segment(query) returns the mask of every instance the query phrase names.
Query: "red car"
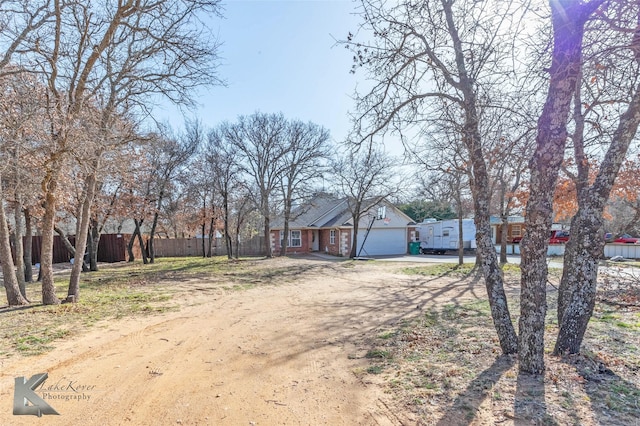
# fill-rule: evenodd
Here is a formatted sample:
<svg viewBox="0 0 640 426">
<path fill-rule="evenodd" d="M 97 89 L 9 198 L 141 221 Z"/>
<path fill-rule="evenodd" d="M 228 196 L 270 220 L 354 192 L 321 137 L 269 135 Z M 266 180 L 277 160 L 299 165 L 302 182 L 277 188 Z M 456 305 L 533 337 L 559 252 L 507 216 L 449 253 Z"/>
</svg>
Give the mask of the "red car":
<svg viewBox="0 0 640 426">
<path fill-rule="evenodd" d="M 568 231 L 560 230 L 552 230 L 550 235 L 549 244 L 563 244 L 569 241 L 570 235 Z"/>
<path fill-rule="evenodd" d="M 624 234 L 612 241 L 615 243 L 632 244 L 640 244 L 640 239 L 638 238 L 632 237 L 632 236 L 628 234 Z"/>
<path fill-rule="evenodd" d="M 560 230 L 551 230 L 550 233 L 549 244 L 561 244 L 566 243 L 569 239 L 570 235 L 568 231 Z M 522 237 L 520 236 L 518 237 L 514 237 L 512 240 L 514 244 L 520 244 Z"/>
</svg>

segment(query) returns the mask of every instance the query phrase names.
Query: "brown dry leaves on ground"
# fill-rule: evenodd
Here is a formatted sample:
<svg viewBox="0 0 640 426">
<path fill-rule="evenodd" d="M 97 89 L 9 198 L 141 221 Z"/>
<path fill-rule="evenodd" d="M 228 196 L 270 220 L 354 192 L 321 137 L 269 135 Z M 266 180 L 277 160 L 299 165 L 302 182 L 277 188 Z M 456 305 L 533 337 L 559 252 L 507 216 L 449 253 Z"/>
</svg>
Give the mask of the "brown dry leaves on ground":
<svg viewBox="0 0 640 426">
<path fill-rule="evenodd" d="M 600 292 L 596 311 L 588 329 L 582 354 L 563 358 L 550 356 L 557 331 L 556 313 L 556 285 L 551 284 L 548 289 L 549 308 L 546 334 L 547 370 L 543 378 L 518 374 L 517 357 L 501 356 L 486 299 L 444 302 L 439 305 L 424 306 L 422 314 L 414 321 L 397 328 L 383 330 L 372 343 L 374 348 L 367 355 L 374 361 L 368 372 L 380 375 L 373 382 L 384 387 L 395 405 L 413 414 L 407 418 L 414 424 L 463 425 L 524 424 L 549 425 L 640 425 L 640 310 L 637 305 L 620 303 L 634 298 L 640 286 L 640 281 L 622 280 L 620 274 L 609 270 Z M 518 314 L 518 276 L 507 272 L 511 314 L 516 325 Z M 462 282 L 473 282 L 473 275 L 459 277 Z M 446 277 L 440 281 L 446 287 Z"/>
<path fill-rule="evenodd" d="M 562 358 L 547 356 L 547 372 L 540 378 L 517 374 L 517 359 L 500 355 L 482 279 L 467 269 L 379 261 L 363 262 L 300 257 L 228 262 L 224 259 L 160 260 L 155 267 L 123 266 L 84 277 L 83 298 L 79 304 L 0 311 L 2 346 L 0 353 L 0 423 L 31 424 L 34 420 L 9 415 L 15 374 L 35 374 L 34 368 L 49 372 L 51 378 L 69 376 L 78 382 L 101 385 L 89 408 L 79 403 L 57 403 L 63 415 L 46 421 L 62 424 L 81 420 L 88 424 L 159 424 L 197 424 L 492 425 L 536 424 L 545 425 L 640 425 L 640 311 L 634 301 L 638 286 L 633 276 L 609 269 L 581 356 Z M 518 275 L 512 266 L 505 271 L 513 322 L 518 323 Z M 556 331 L 554 285 L 550 283 L 547 349 L 550 353 Z"/>
</svg>

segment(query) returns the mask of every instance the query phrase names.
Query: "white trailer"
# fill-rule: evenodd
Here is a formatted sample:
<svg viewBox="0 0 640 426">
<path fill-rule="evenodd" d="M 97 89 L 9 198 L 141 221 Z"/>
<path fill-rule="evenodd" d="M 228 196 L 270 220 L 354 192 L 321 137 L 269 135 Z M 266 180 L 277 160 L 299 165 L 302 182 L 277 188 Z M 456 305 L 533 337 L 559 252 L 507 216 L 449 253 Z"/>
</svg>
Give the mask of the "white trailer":
<svg viewBox="0 0 640 426">
<path fill-rule="evenodd" d="M 457 250 L 459 247 L 459 220 L 455 219 L 438 221 L 436 220 L 425 219 L 417 228 L 421 254 L 430 253 L 443 254 L 449 250 Z M 463 249 L 468 250 L 476 249 L 476 229 L 473 219 L 462 219 Z"/>
</svg>

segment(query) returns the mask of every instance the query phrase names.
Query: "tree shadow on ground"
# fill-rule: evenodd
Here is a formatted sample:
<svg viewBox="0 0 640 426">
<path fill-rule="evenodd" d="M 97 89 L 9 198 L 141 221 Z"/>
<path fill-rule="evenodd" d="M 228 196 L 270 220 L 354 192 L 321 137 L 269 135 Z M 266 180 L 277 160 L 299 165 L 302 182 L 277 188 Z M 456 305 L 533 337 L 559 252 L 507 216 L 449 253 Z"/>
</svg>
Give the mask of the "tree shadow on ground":
<svg viewBox="0 0 640 426">
<path fill-rule="evenodd" d="M 7 314 L 13 312 L 30 310 L 38 307 L 45 306 L 41 303 L 33 303 L 28 305 L 14 306 L 7 306 L 9 305 L 0 306 L 0 315 L 5 314 Z"/>
<path fill-rule="evenodd" d="M 514 402 L 515 424 L 539 424 L 550 425 L 557 424 L 548 416 L 545 398 L 545 384 L 543 375 L 535 375 L 519 372 L 517 379 L 516 390 Z"/>
<path fill-rule="evenodd" d="M 328 294 L 324 301 L 315 301 L 311 304 L 302 299 L 296 303 L 302 306 L 307 306 L 309 312 L 319 311 L 317 315 L 321 316 L 322 321 L 302 322 L 297 329 L 303 339 L 314 340 L 319 331 L 324 332 L 330 331 L 334 336 L 331 341 L 316 343 L 316 347 L 324 345 L 345 344 L 357 346 L 356 353 L 348 354 L 356 359 L 363 357 L 365 352 L 371 348 L 372 343 L 382 331 L 397 328 L 423 317 L 425 313 L 438 306 L 436 300 L 444 294 L 448 294 L 447 303 L 456 307 L 466 301 L 478 300 L 480 295 L 476 293 L 479 287 L 465 278 L 455 280 L 447 278 L 451 281 L 438 286 L 428 285 L 429 281 L 419 277 L 406 276 L 390 285 L 380 281 L 372 281 L 364 277 L 360 277 L 351 270 L 342 271 L 333 263 L 313 271 L 317 274 L 327 278 L 336 273 L 346 289 L 342 297 L 336 299 Z M 367 296 L 354 298 L 347 296 L 353 291 Z M 301 354 L 294 354 L 295 358 Z"/>
<path fill-rule="evenodd" d="M 437 421 L 437 426 L 464 425 L 468 425 L 473 422 L 481 406 L 487 398 L 491 396 L 492 390 L 504 373 L 513 367 L 515 363 L 515 357 L 509 356 L 499 356 L 490 367 L 486 369 L 472 381 L 469 384 L 465 390 L 459 394 L 453 403 L 446 411 L 442 418 Z"/>
<path fill-rule="evenodd" d="M 572 355 L 563 358 L 563 362 L 573 367 L 584 380 L 584 391 L 588 395 L 591 405 L 591 410 L 598 424 L 617 425 L 635 425 L 640 424 L 640 390 L 636 385 L 617 374 L 609 368 L 606 361 L 599 356 L 583 355 Z M 640 366 L 624 365 L 636 374 L 640 371 Z"/>
</svg>

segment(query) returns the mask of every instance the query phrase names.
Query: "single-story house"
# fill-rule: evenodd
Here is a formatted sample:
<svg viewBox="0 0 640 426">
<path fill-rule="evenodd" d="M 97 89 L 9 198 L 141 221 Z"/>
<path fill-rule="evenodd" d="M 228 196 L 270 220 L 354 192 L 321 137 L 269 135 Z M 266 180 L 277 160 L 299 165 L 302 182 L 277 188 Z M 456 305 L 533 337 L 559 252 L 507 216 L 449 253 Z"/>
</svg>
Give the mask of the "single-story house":
<svg viewBox="0 0 640 426">
<path fill-rule="evenodd" d="M 287 235 L 287 253 L 294 254 L 313 252 L 321 252 L 338 256 L 349 256 L 353 242 L 353 228 L 352 218 L 348 206 L 347 198 L 337 198 L 327 194 L 319 194 L 310 201 L 294 209 L 289 224 L 289 235 Z M 390 203 L 389 202 L 365 203 L 366 212 L 362 217 L 358 226 L 358 256 L 389 255 L 406 254 L 408 250 L 408 243 L 415 240 L 415 222 L 409 217 Z M 271 247 L 274 254 L 279 254 L 284 236 L 284 218 L 275 218 L 271 228 Z"/>
<path fill-rule="evenodd" d="M 524 235 L 525 225 L 525 218 L 522 216 L 508 216 L 506 231 L 507 235 L 507 244 L 518 244 Z M 503 230 L 503 227 L 501 218 L 492 216 L 490 220 L 492 231 L 492 242 L 497 245 L 501 244 L 501 238 Z M 550 230 L 567 230 L 569 226 L 559 223 L 553 223 Z"/>
<path fill-rule="evenodd" d="M 507 240 L 507 244 L 517 243 L 520 241 L 524 233 L 525 218 L 522 216 L 509 216 L 507 219 L 507 228 L 506 226 Z M 502 233 L 505 231 L 503 229 L 502 218 L 493 216 L 489 218 L 492 230 L 492 240 L 494 244 L 501 244 Z"/>
</svg>

